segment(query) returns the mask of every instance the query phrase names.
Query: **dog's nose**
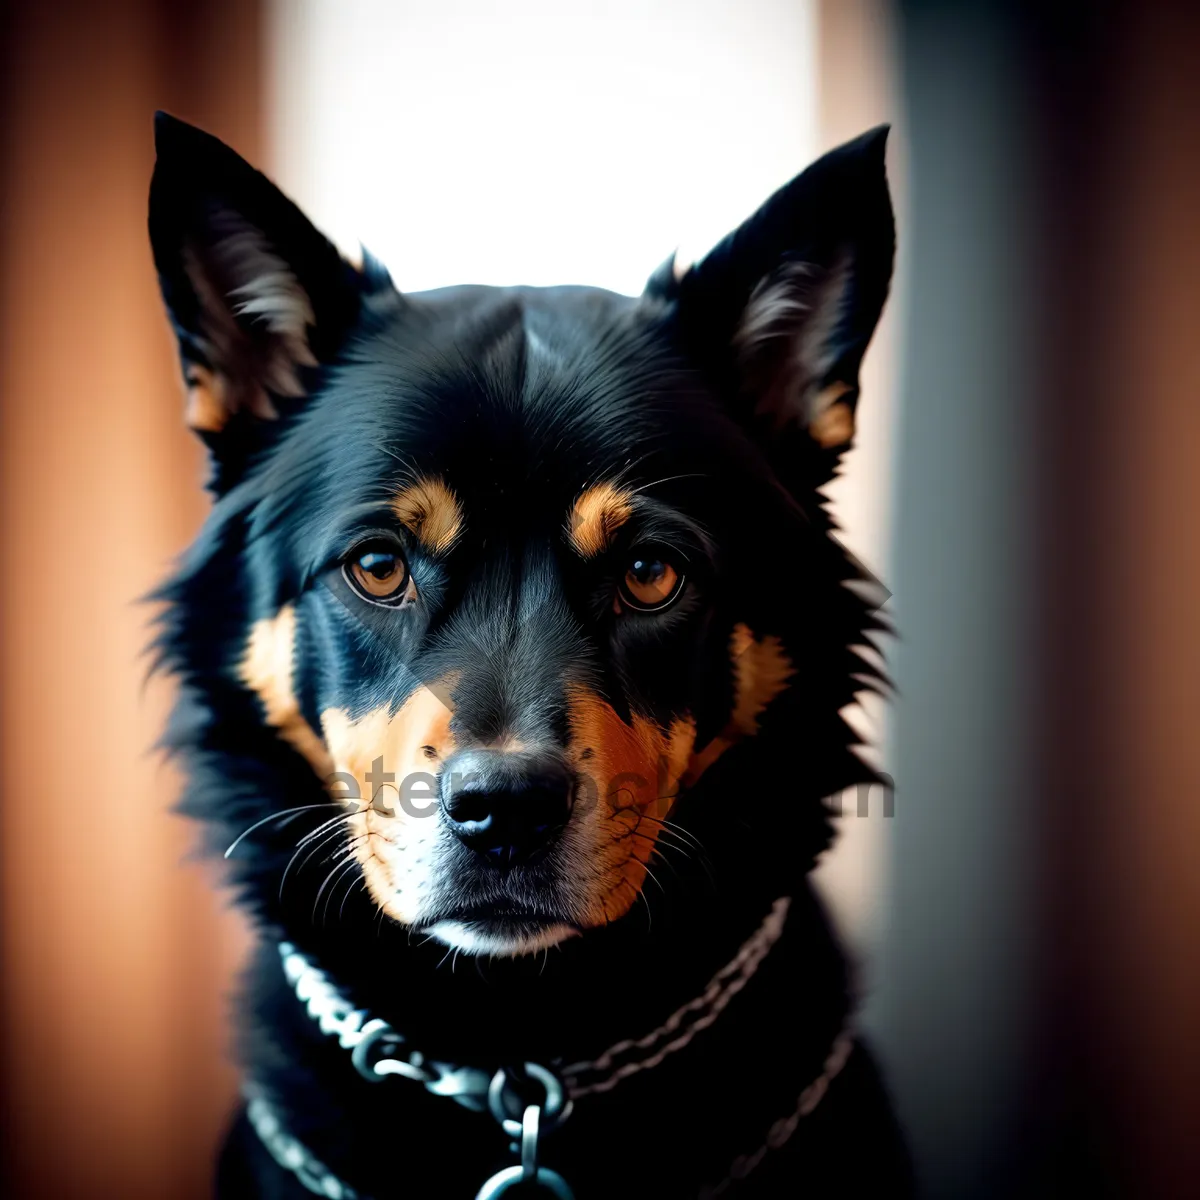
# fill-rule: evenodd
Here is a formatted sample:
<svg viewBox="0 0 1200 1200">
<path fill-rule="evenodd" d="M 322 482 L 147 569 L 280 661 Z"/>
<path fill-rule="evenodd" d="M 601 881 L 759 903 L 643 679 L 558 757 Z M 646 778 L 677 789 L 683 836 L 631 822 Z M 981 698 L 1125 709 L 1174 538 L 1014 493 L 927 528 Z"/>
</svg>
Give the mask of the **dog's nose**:
<svg viewBox="0 0 1200 1200">
<path fill-rule="evenodd" d="M 534 858 L 552 842 L 571 815 L 572 781 L 566 766 L 553 757 L 489 750 L 469 750 L 453 755 L 444 765 L 440 781 L 440 803 L 449 828 L 466 844 L 493 864 L 505 867 Z"/>
</svg>

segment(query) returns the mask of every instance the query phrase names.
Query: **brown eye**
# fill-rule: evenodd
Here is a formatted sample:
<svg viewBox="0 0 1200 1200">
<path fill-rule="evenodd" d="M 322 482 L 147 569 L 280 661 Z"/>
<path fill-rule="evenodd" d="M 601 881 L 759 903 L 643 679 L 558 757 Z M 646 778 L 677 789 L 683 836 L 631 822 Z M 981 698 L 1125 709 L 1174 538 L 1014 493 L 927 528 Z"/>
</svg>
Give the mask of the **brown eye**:
<svg viewBox="0 0 1200 1200">
<path fill-rule="evenodd" d="M 651 553 L 635 555 L 630 562 L 620 589 L 622 599 L 627 607 L 643 612 L 652 612 L 665 608 L 673 602 L 680 592 L 683 580 L 671 564 Z"/>
<path fill-rule="evenodd" d="M 406 595 L 409 577 L 406 563 L 399 551 L 386 546 L 376 546 L 357 551 L 343 566 L 343 574 L 353 589 L 363 598 L 373 603 L 391 605 L 400 603 Z"/>
</svg>

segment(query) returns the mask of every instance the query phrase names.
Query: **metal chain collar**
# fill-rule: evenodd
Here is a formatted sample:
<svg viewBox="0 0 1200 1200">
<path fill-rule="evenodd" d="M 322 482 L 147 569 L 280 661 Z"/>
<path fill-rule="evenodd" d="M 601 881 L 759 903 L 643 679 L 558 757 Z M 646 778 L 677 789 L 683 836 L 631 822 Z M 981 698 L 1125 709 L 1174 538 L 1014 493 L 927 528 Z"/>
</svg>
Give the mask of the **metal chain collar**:
<svg viewBox="0 0 1200 1200">
<path fill-rule="evenodd" d="M 327 975 L 289 942 L 278 945 L 286 978 L 323 1033 L 337 1036 L 361 1075 L 374 1083 L 395 1075 L 421 1083 L 427 1090 L 476 1111 L 489 1110 L 512 1140 L 511 1150 L 521 1161 L 487 1179 L 475 1200 L 496 1200 L 514 1186 L 534 1183 L 559 1200 L 573 1200 L 573 1192 L 559 1174 L 538 1164 L 539 1139 L 567 1120 L 577 1098 L 610 1090 L 623 1079 L 658 1065 L 711 1025 L 750 980 L 782 934 L 792 898 L 781 896 L 731 961 L 718 971 L 702 994 L 675 1010 L 664 1023 L 641 1038 L 619 1041 L 592 1062 L 578 1062 L 557 1071 L 533 1062 L 494 1072 L 428 1059 L 387 1022 L 353 1006 Z M 247 1117 L 272 1157 L 314 1193 L 335 1200 L 364 1200 L 288 1134 L 264 1096 L 252 1087 L 247 1089 Z M 848 1056 L 853 1040 L 846 1029 L 838 1035 L 821 1075 L 803 1091 L 794 1113 L 774 1123 L 761 1149 L 735 1161 L 727 1178 L 702 1194 L 715 1197 L 755 1168 L 769 1150 L 778 1148 L 791 1137 L 800 1119 L 815 1108 Z M 530 1099 L 529 1084 L 539 1089 L 537 1103 Z"/>
<path fill-rule="evenodd" d="M 247 1116 L 258 1137 L 275 1161 L 283 1168 L 292 1172 L 309 1191 L 332 1200 L 365 1200 L 310 1153 L 304 1145 L 288 1134 L 268 1101 L 248 1085 L 244 1090 L 247 1101 Z"/>
<path fill-rule="evenodd" d="M 848 1027 L 843 1027 L 836 1038 L 823 1066 L 822 1072 L 802 1091 L 792 1112 L 778 1119 L 771 1125 L 761 1146 L 752 1153 L 738 1156 L 731 1165 L 727 1174 L 718 1184 L 701 1189 L 698 1200 L 711 1200 L 724 1194 L 757 1168 L 769 1152 L 781 1149 L 794 1135 L 801 1121 L 813 1111 L 824 1097 L 830 1085 L 843 1068 L 853 1048 L 854 1042 L 853 1035 Z"/>
<path fill-rule="evenodd" d="M 796 1132 L 801 1121 L 816 1108 L 845 1064 L 853 1048 L 853 1036 L 848 1026 L 840 1032 L 825 1062 L 823 1072 L 801 1092 L 794 1109 L 771 1125 L 761 1146 L 752 1153 L 737 1156 L 720 1182 L 702 1187 L 696 1200 L 716 1200 L 749 1176 L 770 1152 L 782 1149 Z M 329 1200 L 368 1200 L 342 1181 L 285 1131 L 267 1101 L 248 1088 L 248 1116 L 260 1139 L 278 1164 L 293 1173 L 308 1190 Z M 521 1166 L 509 1168 L 492 1177 L 478 1194 L 475 1200 L 493 1200 L 517 1182 L 529 1178 L 528 1171 L 532 1164 L 536 1169 L 536 1158 L 529 1159 L 528 1122 L 522 1121 Z M 551 1193 L 563 1200 L 572 1200 L 572 1194 L 560 1177 L 543 1169 L 543 1175 L 551 1175 L 561 1188 L 548 1187 Z M 537 1126 L 533 1130 L 533 1152 L 536 1156 Z"/>
<path fill-rule="evenodd" d="M 483 1111 L 492 1077 L 490 1072 L 427 1059 L 385 1020 L 371 1017 L 366 1009 L 356 1009 L 325 973 L 291 943 L 281 942 L 278 947 L 285 974 L 296 994 L 324 1033 L 337 1036 L 342 1047 L 350 1050 L 355 1067 L 369 1081 L 396 1075 L 419 1082 L 434 1094 L 451 1097 L 472 1110 Z M 608 1091 L 627 1077 L 659 1065 L 666 1057 L 684 1048 L 696 1035 L 713 1024 L 730 1002 L 746 985 L 782 935 L 792 897 L 778 898 L 756 931 L 743 944 L 733 959 L 718 971 L 702 993 L 673 1012 L 662 1024 L 639 1039 L 618 1041 L 592 1062 L 578 1062 L 562 1068 L 559 1073 L 570 1099 Z"/>
</svg>

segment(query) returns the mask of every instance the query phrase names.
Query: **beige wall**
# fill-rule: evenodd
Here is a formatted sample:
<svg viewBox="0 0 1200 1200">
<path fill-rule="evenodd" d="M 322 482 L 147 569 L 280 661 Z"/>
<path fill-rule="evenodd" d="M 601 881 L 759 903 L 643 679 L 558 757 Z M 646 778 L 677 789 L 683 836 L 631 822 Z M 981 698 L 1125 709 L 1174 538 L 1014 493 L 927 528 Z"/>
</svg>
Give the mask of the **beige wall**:
<svg viewBox="0 0 1200 1200">
<path fill-rule="evenodd" d="M 1055 116 L 1053 225 L 1048 243 L 1053 325 L 1047 331 L 1050 466 L 1047 564 L 1053 593 L 1043 648 L 1050 678 L 1043 749 L 1050 820 L 1045 836 L 1045 1046 L 1074 1078 L 1070 1103 L 1106 1164 L 1145 1197 L 1192 1196 L 1200 1179 L 1200 662 L 1200 110 L 1200 9 L 1144 0 L 1102 24 L 1075 54 L 1078 74 Z"/>
<path fill-rule="evenodd" d="M 827 150 L 881 123 L 889 123 L 888 172 L 898 224 L 898 273 L 905 269 L 904 131 L 896 75 L 893 14 L 889 0 L 821 0 L 817 7 L 818 113 L 820 151 Z M 855 447 L 846 456 L 841 475 L 827 489 L 846 544 L 886 585 L 890 531 L 888 517 L 892 486 L 892 441 L 898 401 L 897 344 L 903 288 L 898 277 L 863 365 Z M 881 907 L 888 862 L 890 821 L 883 815 L 883 796 L 874 788 L 868 798 L 869 814 L 859 817 L 856 792 L 843 796 L 838 840 L 819 866 L 816 877 L 835 914 L 844 936 L 861 957 L 865 986 L 872 980 L 872 954 L 885 927 Z M 868 696 L 846 715 L 869 743 L 864 757 L 886 772 L 886 705 L 878 696 Z"/>
<path fill-rule="evenodd" d="M 124 2 L 9 5 L 0 166 L 0 759 L 3 922 L 3 1120 L 11 1195 L 66 1200 L 207 1196 L 208 1160 L 235 1083 L 223 1055 L 222 997 L 239 938 L 200 871 L 182 864 L 192 833 L 169 812 L 178 778 L 150 752 L 166 711 L 162 686 L 143 687 L 147 609 L 134 601 L 155 583 L 202 519 L 201 456 L 180 424 L 181 394 L 145 235 L 146 194 L 153 161 L 151 114 L 159 106 L 203 123 L 249 154 L 258 154 L 258 38 L 254 5 L 218 0 L 189 5 Z"/>
</svg>

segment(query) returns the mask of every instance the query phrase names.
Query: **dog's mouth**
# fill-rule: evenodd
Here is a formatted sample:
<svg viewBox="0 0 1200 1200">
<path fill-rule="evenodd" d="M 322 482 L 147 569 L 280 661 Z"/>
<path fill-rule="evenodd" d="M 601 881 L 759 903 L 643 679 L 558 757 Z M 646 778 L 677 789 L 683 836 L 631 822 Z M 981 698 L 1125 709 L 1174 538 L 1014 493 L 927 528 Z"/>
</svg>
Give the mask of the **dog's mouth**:
<svg viewBox="0 0 1200 1200">
<path fill-rule="evenodd" d="M 424 932 L 447 946 L 469 953 L 505 955 L 518 955 L 534 953 L 559 943 L 581 931 L 568 916 L 506 903 L 494 905 L 473 905 L 447 910 L 422 926 Z"/>
</svg>

